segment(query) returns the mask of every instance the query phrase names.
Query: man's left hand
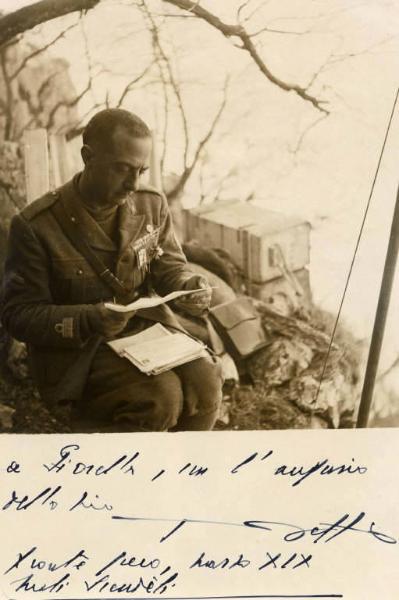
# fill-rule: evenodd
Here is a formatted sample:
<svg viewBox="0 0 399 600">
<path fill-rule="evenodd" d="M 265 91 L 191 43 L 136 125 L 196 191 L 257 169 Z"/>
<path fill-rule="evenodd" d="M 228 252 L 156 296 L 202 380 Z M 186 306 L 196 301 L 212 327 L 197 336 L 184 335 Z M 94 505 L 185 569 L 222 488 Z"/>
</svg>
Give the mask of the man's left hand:
<svg viewBox="0 0 399 600">
<path fill-rule="evenodd" d="M 203 290 L 180 298 L 175 301 L 176 307 L 192 316 L 197 317 L 201 316 L 209 309 L 212 295 L 212 290 L 207 281 L 203 276 L 193 276 L 184 285 L 184 290 L 197 289 L 201 288 Z"/>
</svg>

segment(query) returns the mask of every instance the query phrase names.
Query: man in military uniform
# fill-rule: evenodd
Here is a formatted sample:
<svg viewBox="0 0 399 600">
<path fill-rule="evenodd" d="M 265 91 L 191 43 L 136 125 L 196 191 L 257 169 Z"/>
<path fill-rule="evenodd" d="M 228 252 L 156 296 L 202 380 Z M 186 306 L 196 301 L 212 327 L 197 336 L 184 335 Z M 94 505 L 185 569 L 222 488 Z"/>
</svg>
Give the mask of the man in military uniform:
<svg viewBox="0 0 399 600">
<path fill-rule="evenodd" d="M 177 302 L 179 309 L 193 316 L 201 315 L 210 305 L 211 291 L 206 281 L 189 271 L 185 257 L 175 236 L 165 196 L 154 190 L 140 184 L 140 176 L 147 170 L 151 147 L 151 134 L 146 124 L 134 115 L 118 108 L 98 112 L 87 125 L 83 134 L 82 154 L 84 169 L 67 184 L 35 201 L 15 216 L 11 225 L 4 280 L 2 322 L 12 336 L 27 343 L 32 371 L 43 399 L 54 407 L 71 406 L 76 419 L 89 421 L 100 430 L 123 431 L 209 430 L 213 427 L 221 398 L 221 368 L 210 355 L 155 376 L 147 376 L 111 350 L 105 341 L 144 330 L 158 321 L 175 331 L 183 328 L 168 305 L 131 313 L 117 313 L 106 308 L 103 302 L 115 300 L 125 304 L 153 290 L 162 295 L 181 289 L 203 289 Z"/>
</svg>

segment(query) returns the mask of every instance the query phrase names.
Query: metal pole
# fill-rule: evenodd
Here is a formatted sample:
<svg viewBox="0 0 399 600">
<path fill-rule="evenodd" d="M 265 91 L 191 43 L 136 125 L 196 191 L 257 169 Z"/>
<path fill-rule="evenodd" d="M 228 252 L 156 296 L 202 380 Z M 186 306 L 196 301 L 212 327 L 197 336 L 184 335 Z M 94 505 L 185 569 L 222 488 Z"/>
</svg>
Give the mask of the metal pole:
<svg viewBox="0 0 399 600">
<path fill-rule="evenodd" d="M 376 313 L 363 386 L 357 422 L 357 428 L 367 427 L 368 420 L 379 362 L 389 305 L 395 273 L 395 269 L 399 250 L 399 188 L 398 188 L 389 241 L 386 256 L 382 281 Z"/>
</svg>

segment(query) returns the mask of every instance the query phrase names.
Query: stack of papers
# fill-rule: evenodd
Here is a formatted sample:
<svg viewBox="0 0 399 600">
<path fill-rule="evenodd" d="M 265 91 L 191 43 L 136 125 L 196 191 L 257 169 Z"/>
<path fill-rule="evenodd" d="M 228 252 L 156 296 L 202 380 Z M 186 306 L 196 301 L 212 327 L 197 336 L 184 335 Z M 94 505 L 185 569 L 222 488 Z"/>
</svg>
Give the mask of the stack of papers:
<svg viewBox="0 0 399 600">
<path fill-rule="evenodd" d="M 204 345 L 200 342 L 180 332 L 172 333 L 160 324 L 158 323 L 138 334 L 108 342 L 108 345 L 120 356 L 126 358 L 141 371 L 148 375 L 156 375 L 163 372 L 201 357 L 206 356 L 206 350 Z"/>
</svg>

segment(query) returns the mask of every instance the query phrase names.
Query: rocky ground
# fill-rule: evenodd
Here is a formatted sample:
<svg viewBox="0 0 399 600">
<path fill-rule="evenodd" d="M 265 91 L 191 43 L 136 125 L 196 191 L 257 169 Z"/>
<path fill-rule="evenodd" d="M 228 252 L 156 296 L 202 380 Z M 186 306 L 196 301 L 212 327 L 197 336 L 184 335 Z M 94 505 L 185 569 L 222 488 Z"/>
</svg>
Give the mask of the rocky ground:
<svg viewBox="0 0 399 600">
<path fill-rule="evenodd" d="M 258 309 L 261 314 L 264 327 L 271 341 L 269 345 L 238 366 L 241 374 L 240 383 L 231 379 L 226 382 L 224 388 L 224 401 L 216 428 L 220 430 L 227 429 L 244 430 L 304 428 L 353 427 L 354 410 L 358 394 L 358 350 L 356 342 L 345 331 L 339 331 L 324 373 L 324 380 L 319 390 L 319 383 L 330 338 L 325 332 L 331 325 L 328 315 L 316 311 L 306 320 L 280 315 L 274 312 L 265 304 L 259 302 Z M 58 433 L 71 431 L 68 423 L 52 415 L 42 403 L 27 371 L 24 345 L 14 341 L 7 349 L 7 362 L 3 361 L 2 376 L 0 383 L 0 431 L 14 433 Z"/>
</svg>

